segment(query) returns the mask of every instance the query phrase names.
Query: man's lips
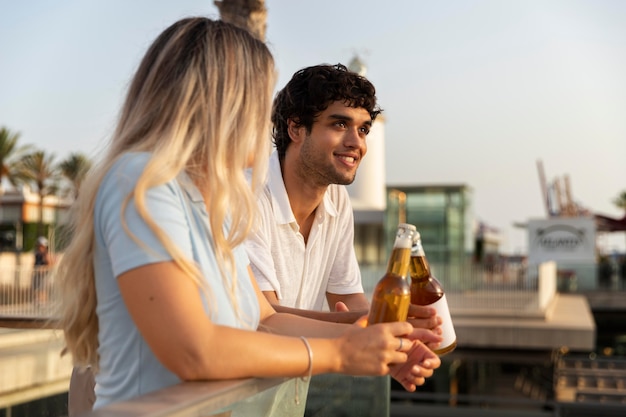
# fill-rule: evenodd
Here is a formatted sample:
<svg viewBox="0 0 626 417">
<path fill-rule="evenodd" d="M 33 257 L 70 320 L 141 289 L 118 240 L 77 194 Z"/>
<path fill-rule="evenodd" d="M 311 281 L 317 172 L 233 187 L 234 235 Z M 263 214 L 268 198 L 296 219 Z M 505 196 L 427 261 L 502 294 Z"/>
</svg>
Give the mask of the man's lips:
<svg viewBox="0 0 626 417">
<path fill-rule="evenodd" d="M 358 160 L 358 157 L 351 155 L 347 155 L 343 154 L 345 155 L 336 155 L 339 159 L 350 165 L 354 165 Z"/>
</svg>

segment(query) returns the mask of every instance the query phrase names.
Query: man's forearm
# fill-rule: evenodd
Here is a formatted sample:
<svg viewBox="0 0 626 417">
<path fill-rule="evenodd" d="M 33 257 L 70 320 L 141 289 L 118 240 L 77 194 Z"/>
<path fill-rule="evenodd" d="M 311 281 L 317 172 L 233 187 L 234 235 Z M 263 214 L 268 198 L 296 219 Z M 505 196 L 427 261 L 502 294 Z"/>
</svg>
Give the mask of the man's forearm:
<svg viewBox="0 0 626 417">
<path fill-rule="evenodd" d="M 360 316 L 368 314 L 370 305 L 368 300 L 364 293 L 338 294 L 327 292 L 326 296 L 328 304 L 333 311 L 342 312 L 348 311 L 357 313 Z"/>
<path fill-rule="evenodd" d="M 309 318 L 319 320 L 337 323 L 345 323 L 352 324 L 368 312 L 366 311 L 331 312 L 323 311 L 305 310 L 287 307 L 276 304 L 273 304 L 274 309 L 278 312 L 287 313 Z"/>
<path fill-rule="evenodd" d="M 283 335 L 292 336 L 323 337 L 337 337 L 343 335 L 348 329 L 352 327 L 352 323 L 339 323 L 307 317 L 289 312 L 282 311 L 278 311 L 266 318 L 260 323 L 259 330 Z M 308 312 L 308 310 L 300 310 L 291 308 L 290 311 L 299 311 Z"/>
</svg>

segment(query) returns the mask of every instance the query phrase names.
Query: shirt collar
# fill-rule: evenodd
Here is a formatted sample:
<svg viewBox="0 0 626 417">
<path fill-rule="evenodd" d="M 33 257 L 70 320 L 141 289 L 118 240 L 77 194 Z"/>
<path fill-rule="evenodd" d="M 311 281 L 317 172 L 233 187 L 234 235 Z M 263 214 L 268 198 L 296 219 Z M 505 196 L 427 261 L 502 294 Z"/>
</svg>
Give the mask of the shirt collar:
<svg viewBox="0 0 626 417">
<path fill-rule="evenodd" d="M 177 177 L 178 182 L 180 186 L 183 191 L 188 197 L 192 202 L 204 202 L 204 198 L 197 187 L 185 171 L 181 171 Z"/>
<path fill-rule="evenodd" d="M 270 157 L 268 175 L 268 181 L 267 185 L 271 194 L 272 202 L 272 208 L 275 220 L 279 224 L 287 224 L 296 222 L 295 217 L 292 211 L 286 189 L 284 183 L 278 154 L 275 150 Z M 326 191 L 322 202 L 316 211 L 316 215 L 326 214 L 332 216 L 337 216 L 337 210 L 330 197 L 330 188 L 334 186 L 332 184 Z"/>
</svg>

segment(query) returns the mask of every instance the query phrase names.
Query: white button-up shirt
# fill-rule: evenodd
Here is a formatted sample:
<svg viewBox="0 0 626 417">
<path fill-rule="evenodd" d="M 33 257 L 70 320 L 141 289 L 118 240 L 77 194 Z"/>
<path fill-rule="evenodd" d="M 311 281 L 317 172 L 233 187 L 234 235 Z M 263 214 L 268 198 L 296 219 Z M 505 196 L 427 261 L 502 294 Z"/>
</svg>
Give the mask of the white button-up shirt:
<svg viewBox="0 0 626 417">
<path fill-rule="evenodd" d="M 259 200 L 261 215 L 261 224 L 245 244 L 253 272 L 262 291 L 275 291 L 280 304 L 289 307 L 312 310 L 327 310 L 326 292 L 337 294 L 363 293 L 360 272 L 353 245 L 354 235 L 353 212 L 346 187 L 339 185 L 330 185 L 315 213 L 315 217 L 306 245 L 292 211 L 282 177 L 278 156 L 275 151 L 270 158 L 268 180 L 262 191 Z"/>
</svg>

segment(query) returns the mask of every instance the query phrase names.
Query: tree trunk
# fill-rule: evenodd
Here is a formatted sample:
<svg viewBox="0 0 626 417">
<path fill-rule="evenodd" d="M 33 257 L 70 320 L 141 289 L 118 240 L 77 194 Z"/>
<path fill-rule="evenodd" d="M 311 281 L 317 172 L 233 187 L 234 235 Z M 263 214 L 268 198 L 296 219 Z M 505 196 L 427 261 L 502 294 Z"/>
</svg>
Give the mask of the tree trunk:
<svg viewBox="0 0 626 417">
<path fill-rule="evenodd" d="M 246 29 L 259 39 L 265 41 L 267 10 L 264 4 L 265 0 L 215 0 L 214 3 L 218 8 L 222 20 L 233 24 L 239 27 Z"/>
</svg>

